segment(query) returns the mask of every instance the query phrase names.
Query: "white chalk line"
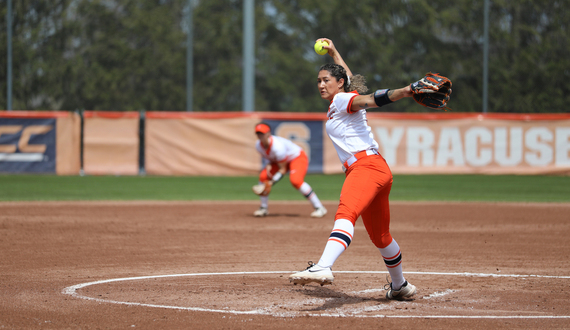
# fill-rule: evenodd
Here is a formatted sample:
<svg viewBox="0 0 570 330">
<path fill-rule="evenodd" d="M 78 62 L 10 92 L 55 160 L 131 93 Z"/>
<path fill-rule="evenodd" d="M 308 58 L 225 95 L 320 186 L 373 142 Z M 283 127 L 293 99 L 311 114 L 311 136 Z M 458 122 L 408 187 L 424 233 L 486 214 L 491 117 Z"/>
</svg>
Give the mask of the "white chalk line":
<svg viewBox="0 0 570 330">
<path fill-rule="evenodd" d="M 119 301 L 84 296 L 77 293 L 79 289 L 94 285 L 124 281 L 130 281 L 161 278 L 186 277 L 197 276 L 242 275 L 276 274 L 291 273 L 294 271 L 264 271 L 260 272 L 231 272 L 209 273 L 200 273 L 156 275 L 120 278 L 96 281 L 79 284 L 67 287 L 62 290 L 62 293 L 77 298 L 98 302 L 134 306 L 170 309 L 192 311 L 225 313 L 239 315 L 267 315 L 276 316 L 275 313 L 262 309 L 258 309 L 247 311 L 241 311 L 226 309 L 213 309 L 197 307 L 189 307 L 162 305 Z M 347 315 L 339 313 L 331 313 L 329 314 L 302 314 L 308 316 L 332 317 L 386 318 L 415 318 L 446 319 L 570 319 L 570 315 L 531 315 L 527 316 L 517 315 L 505 315 L 501 316 L 485 315 L 361 315 L 353 314 Z M 495 277 L 528 278 L 541 278 L 570 279 L 570 276 L 505 274 L 493 274 L 465 272 L 461 273 L 425 272 L 403 272 L 406 274 L 429 275 L 456 276 Z M 387 271 L 335 271 L 335 273 L 382 274 L 387 274 Z"/>
</svg>

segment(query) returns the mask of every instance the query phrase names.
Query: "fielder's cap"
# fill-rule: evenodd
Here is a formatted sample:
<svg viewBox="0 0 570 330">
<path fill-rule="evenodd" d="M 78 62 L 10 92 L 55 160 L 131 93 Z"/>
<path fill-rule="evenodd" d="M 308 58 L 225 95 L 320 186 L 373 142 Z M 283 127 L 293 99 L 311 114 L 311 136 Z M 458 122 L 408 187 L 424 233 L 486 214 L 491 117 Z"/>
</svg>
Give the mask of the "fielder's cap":
<svg viewBox="0 0 570 330">
<path fill-rule="evenodd" d="M 264 134 L 270 131 L 270 126 L 264 123 L 260 123 L 255 126 L 255 132 L 258 133 L 264 133 Z"/>
</svg>

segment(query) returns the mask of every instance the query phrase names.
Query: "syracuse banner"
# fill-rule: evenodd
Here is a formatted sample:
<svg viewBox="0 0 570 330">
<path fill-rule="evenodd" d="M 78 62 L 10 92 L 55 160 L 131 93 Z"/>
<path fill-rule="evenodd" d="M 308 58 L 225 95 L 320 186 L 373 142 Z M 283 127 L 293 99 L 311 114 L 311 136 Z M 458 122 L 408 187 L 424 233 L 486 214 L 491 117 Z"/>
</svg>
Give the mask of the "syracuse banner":
<svg viewBox="0 0 570 330">
<path fill-rule="evenodd" d="M 372 133 L 379 144 L 379 150 L 391 167 L 393 173 L 412 174 L 478 173 L 495 174 L 570 174 L 570 114 L 525 115 L 519 114 L 500 114 L 430 113 L 414 114 L 392 113 L 376 113 L 368 111 L 368 120 Z M 334 147 L 325 133 L 326 118 L 324 114 L 282 113 L 257 112 L 253 113 L 187 113 L 147 112 L 145 133 L 145 160 L 147 173 L 161 175 L 250 175 L 258 173 L 262 166 L 262 162 L 254 147 L 256 140 L 253 128 L 261 120 L 272 126 L 273 134 L 290 139 L 304 149 L 310 159 L 309 172 L 331 174 L 343 172 Z"/>
<path fill-rule="evenodd" d="M 0 111 L 0 173 L 36 173 L 79 174 L 80 162 L 80 117 L 77 113 L 63 112 Z"/>
<path fill-rule="evenodd" d="M 570 174 L 570 115 L 515 115 L 503 114 L 477 115 L 444 113 L 431 115 L 369 115 L 369 124 L 380 146 L 379 150 L 386 160 L 394 173 L 472 173 L 499 174 Z"/>
</svg>

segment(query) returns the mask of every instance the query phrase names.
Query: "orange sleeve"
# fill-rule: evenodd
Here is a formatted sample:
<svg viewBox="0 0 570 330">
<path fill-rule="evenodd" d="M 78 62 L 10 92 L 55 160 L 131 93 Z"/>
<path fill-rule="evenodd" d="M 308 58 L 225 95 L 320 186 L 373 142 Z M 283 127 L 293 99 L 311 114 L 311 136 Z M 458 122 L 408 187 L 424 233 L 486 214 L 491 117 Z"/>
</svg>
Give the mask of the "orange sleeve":
<svg viewBox="0 0 570 330">
<path fill-rule="evenodd" d="M 356 94 L 352 96 L 347 106 L 347 113 L 351 114 L 356 112 L 360 110 L 357 110 L 355 111 L 351 110 L 354 98 L 359 95 L 358 92 L 355 91 L 351 92 Z"/>
</svg>

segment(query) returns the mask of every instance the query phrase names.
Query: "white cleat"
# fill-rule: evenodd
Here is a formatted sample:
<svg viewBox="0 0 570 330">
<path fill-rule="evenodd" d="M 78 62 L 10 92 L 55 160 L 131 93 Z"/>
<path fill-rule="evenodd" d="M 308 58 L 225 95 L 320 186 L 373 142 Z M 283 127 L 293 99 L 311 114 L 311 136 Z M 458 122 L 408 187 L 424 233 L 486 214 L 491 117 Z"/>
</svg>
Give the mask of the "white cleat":
<svg viewBox="0 0 570 330">
<path fill-rule="evenodd" d="M 311 217 L 318 218 L 320 218 L 327 214 L 327 212 L 326 208 L 321 206 L 322 207 L 317 208 L 311 213 Z"/>
<path fill-rule="evenodd" d="M 402 287 L 398 290 L 393 290 L 392 287 L 392 283 L 388 284 L 390 285 L 385 288 L 389 291 L 386 294 L 386 298 L 390 300 L 404 300 L 410 298 L 414 295 L 415 295 L 417 291 L 415 286 L 405 281 L 405 282 Z"/>
<path fill-rule="evenodd" d="M 299 284 L 304 285 L 313 282 L 318 283 L 322 286 L 328 284 L 332 284 L 334 277 L 332 271 L 330 267 L 325 268 L 313 263 L 314 262 L 309 262 L 309 267 L 303 271 L 292 274 L 289 276 L 289 280 L 295 285 Z"/>
<path fill-rule="evenodd" d="M 268 215 L 268 209 L 266 208 L 260 207 L 258 210 L 254 211 L 253 215 L 256 217 L 264 217 Z"/>
</svg>

